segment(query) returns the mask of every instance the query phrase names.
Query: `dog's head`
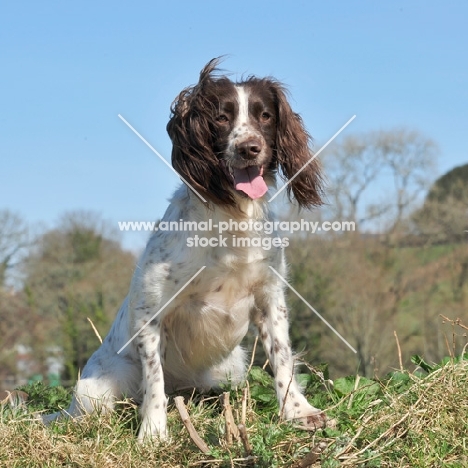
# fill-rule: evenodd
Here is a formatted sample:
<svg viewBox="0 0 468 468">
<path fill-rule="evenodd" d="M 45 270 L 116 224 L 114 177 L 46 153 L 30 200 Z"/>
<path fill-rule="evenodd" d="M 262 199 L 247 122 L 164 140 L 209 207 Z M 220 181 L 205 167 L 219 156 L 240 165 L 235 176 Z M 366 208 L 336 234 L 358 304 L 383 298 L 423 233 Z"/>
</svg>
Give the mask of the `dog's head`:
<svg viewBox="0 0 468 468">
<path fill-rule="evenodd" d="M 321 186 L 320 165 L 311 152 L 309 145 L 310 139 L 299 115 L 293 112 L 287 100 L 285 90 L 281 83 L 271 78 L 250 77 L 242 82 L 234 83 L 226 77 L 216 75 L 219 59 L 213 59 L 201 70 L 199 83 L 183 90 L 176 98 L 171 108 L 171 116 L 167 129 L 173 143 L 172 164 L 179 174 L 207 199 L 216 204 L 235 205 L 237 195 L 254 199 L 262 197 L 267 190 L 267 183 L 273 180 L 278 169 L 285 179 L 294 179 L 288 186 L 288 196 L 293 196 L 303 208 L 321 204 Z"/>
</svg>

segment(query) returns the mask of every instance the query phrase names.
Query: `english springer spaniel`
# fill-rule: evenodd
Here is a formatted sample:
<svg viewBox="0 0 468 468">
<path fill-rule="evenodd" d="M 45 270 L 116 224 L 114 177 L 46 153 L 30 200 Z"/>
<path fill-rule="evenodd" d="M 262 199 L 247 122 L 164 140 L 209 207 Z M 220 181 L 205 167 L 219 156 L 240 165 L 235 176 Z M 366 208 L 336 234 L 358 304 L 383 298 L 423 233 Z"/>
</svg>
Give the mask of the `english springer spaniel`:
<svg viewBox="0 0 468 468">
<path fill-rule="evenodd" d="M 324 427 L 326 419 L 324 413 L 310 405 L 302 393 L 294 377 L 294 361 L 288 334 L 288 315 L 282 283 L 278 275 L 287 275 L 283 248 L 277 242 L 269 249 L 236 244 L 239 237 L 261 240 L 267 236 L 261 229 L 248 232 L 236 228 L 236 223 L 257 221 L 263 223 L 273 220 L 266 194 L 268 189 L 275 190 L 275 176 L 278 170 L 285 179 L 294 178 L 287 190 L 303 208 L 321 204 L 321 181 L 319 164 L 309 149 L 309 137 L 298 114 L 291 110 L 282 85 L 274 79 L 250 77 L 236 84 L 217 72 L 218 59 L 213 59 L 201 71 L 198 84 L 183 90 L 174 101 L 167 129 L 173 143 L 172 164 L 185 182 L 175 193 L 160 224 L 194 222 L 199 227 L 193 231 L 171 231 L 159 229 L 153 233 L 134 273 L 129 292 L 104 342 L 88 361 L 76 386 L 71 406 L 64 414 L 74 417 L 97 409 L 112 410 L 115 400 L 125 395 L 139 401 L 142 421 L 138 438 L 165 438 L 167 434 L 166 422 L 167 394 L 185 388 L 209 389 L 226 383 L 237 384 L 245 378 L 246 358 L 240 344 L 252 322 L 257 328 L 275 377 L 276 392 L 282 416 L 311 429 Z M 218 238 L 217 226 L 223 222 L 229 226 L 224 239 L 210 247 L 189 247 L 195 236 Z M 210 234 L 200 223 L 210 221 L 213 230 Z M 43 417 L 47 421 L 54 420 L 60 413 Z"/>
</svg>

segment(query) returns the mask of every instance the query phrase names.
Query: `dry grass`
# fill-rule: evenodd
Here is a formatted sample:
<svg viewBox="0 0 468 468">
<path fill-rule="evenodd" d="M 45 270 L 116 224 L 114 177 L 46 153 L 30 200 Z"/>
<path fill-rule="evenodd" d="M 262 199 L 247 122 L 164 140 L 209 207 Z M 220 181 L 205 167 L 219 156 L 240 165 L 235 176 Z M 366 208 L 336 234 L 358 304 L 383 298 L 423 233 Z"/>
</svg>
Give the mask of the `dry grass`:
<svg viewBox="0 0 468 468">
<path fill-rule="evenodd" d="M 154 442 L 141 445 L 136 442 L 138 423 L 136 406 L 127 401 L 120 404 L 118 410 L 110 415 L 92 415 L 77 421 L 61 421 L 47 428 L 35 420 L 31 410 L 0 408 L 0 464 L 2 468 L 51 467 L 152 467 L 176 468 L 183 467 L 277 467 L 304 468 L 308 466 L 334 468 L 342 466 L 383 467 L 468 467 L 468 360 L 466 355 L 461 358 L 451 358 L 442 365 L 429 367 L 429 375 L 423 376 L 405 371 L 396 372 L 390 379 L 378 382 L 363 378 L 337 379 L 332 388 L 324 388 L 323 381 L 315 380 L 312 374 L 302 375 L 313 405 L 328 408 L 327 413 L 337 421 L 336 427 L 312 434 L 281 422 L 270 377 L 259 368 L 252 367 L 248 383 L 242 388 L 231 390 L 229 405 L 220 401 L 218 396 L 208 397 L 188 395 L 187 409 L 194 429 L 208 448 L 205 454 L 195 445 L 174 405 L 169 408 L 170 441 L 163 443 Z M 234 430 L 227 435 L 227 428 L 240 423 L 242 436 Z"/>
<path fill-rule="evenodd" d="M 342 466 L 420 467 L 463 467 L 468 465 L 468 361 L 463 360 L 457 363 L 452 362 L 435 370 L 423 379 L 409 373 L 403 373 L 409 380 L 405 385 L 406 389 L 401 393 L 393 387 L 385 388 L 383 396 L 368 407 L 358 420 L 355 433 L 344 447 L 335 448 L 334 459 L 340 460 Z"/>
<path fill-rule="evenodd" d="M 169 424 L 172 439 L 165 443 L 151 442 L 141 445 L 136 442 L 137 420 L 135 407 L 127 402 L 122 405 L 126 408 L 110 415 L 87 416 L 78 421 L 60 421 L 47 428 L 34 420 L 31 414 L 14 413 L 4 410 L 0 426 L 0 466 L 5 468 L 22 467 L 107 467 L 111 468 L 142 467 L 162 467 L 167 468 L 204 466 L 209 467 L 252 466 L 273 467 L 290 466 L 293 461 L 306 455 L 315 444 L 315 437 L 308 432 L 296 430 L 287 424 L 280 424 L 276 415 L 269 418 L 264 414 L 258 414 L 254 409 L 255 402 L 250 397 L 246 412 L 246 432 L 254 454 L 248 457 L 241 439 L 228 445 L 225 435 L 225 419 L 217 397 L 206 399 L 191 399 L 187 405 L 191 420 L 198 433 L 209 445 L 211 453 L 203 454 L 192 441 L 175 407 L 171 407 L 169 413 Z M 242 392 L 232 392 L 235 398 L 232 402 L 236 422 L 240 421 L 242 409 Z"/>
</svg>

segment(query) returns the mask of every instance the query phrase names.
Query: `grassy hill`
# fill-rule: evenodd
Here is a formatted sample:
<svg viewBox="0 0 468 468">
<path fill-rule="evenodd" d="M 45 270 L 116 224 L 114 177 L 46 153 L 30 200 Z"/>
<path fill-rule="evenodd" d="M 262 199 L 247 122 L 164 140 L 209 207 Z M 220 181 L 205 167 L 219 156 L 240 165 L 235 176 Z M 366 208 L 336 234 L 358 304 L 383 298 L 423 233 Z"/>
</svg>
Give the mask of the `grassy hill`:
<svg viewBox="0 0 468 468">
<path fill-rule="evenodd" d="M 49 388 L 37 383 L 24 389 L 31 395 L 27 406 L 14 408 L 5 403 L 1 408 L 0 429 L 0 466 L 7 468 L 20 467 L 110 467 L 162 467 L 166 468 L 187 467 L 339 467 L 343 466 L 384 467 L 463 467 L 468 465 L 468 354 L 465 359 L 449 358 L 437 366 L 427 364 L 419 358 L 419 374 L 401 370 L 381 380 L 372 380 L 357 376 L 329 381 L 326 367 L 310 370 L 299 378 L 311 403 L 325 410 L 331 422 L 330 427 L 312 434 L 281 420 L 275 398 L 271 377 L 259 367 L 252 367 L 246 382 L 237 389 L 227 389 L 235 425 L 241 423 L 246 427 L 246 435 L 237 439 L 233 431 L 226 432 L 226 415 L 218 395 L 185 395 L 186 406 L 196 432 L 208 446 L 205 454 L 192 441 L 171 398 L 169 409 L 170 441 L 162 443 L 151 442 L 141 445 L 135 441 L 138 425 L 137 408 L 129 401 L 122 401 L 113 414 L 88 416 L 79 421 L 60 421 L 47 428 L 35 419 L 37 412 L 65 407 L 70 393 L 62 388 Z"/>
</svg>

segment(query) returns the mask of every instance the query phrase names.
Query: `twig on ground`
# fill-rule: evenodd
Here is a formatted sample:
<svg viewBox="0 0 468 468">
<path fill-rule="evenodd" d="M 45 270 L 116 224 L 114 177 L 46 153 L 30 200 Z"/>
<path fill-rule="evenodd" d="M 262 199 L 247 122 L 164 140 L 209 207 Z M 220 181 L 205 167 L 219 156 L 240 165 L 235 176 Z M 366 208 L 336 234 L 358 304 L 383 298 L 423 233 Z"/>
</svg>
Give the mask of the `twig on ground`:
<svg viewBox="0 0 468 468">
<path fill-rule="evenodd" d="M 226 441 L 228 445 L 232 445 L 233 438 L 238 441 L 239 437 L 239 431 L 235 422 L 234 417 L 232 412 L 232 408 L 229 401 L 230 393 L 225 391 L 220 397 L 224 411 L 225 423 Z"/>
<path fill-rule="evenodd" d="M 238 426 L 239 434 L 244 447 L 246 456 L 250 456 L 252 453 L 252 448 L 248 439 L 246 428 L 244 424 L 239 424 Z"/>
<path fill-rule="evenodd" d="M 327 446 L 326 442 L 320 442 L 314 446 L 308 454 L 302 459 L 296 462 L 291 468 L 305 468 L 309 467 L 318 460 L 320 456 Z"/>
<path fill-rule="evenodd" d="M 247 386 L 243 389 L 242 401 L 241 418 L 241 424 L 244 425 L 246 424 L 247 403 L 248 397 L 248 392 L 249 390 Z"/>
<path fill-rule="evenodd" d="M 202 452 L 206 454 L 210 451 L 209 447 L 207 445 L 199 435 L 193 425 L 191 421 L 187 410 L 184 403 L 184 398 L 181 396 L 176 396 L 174 400 L 176 407 L 181 417 L 182 421 L 187 429 L 192 440 Z"/>
</svg>

